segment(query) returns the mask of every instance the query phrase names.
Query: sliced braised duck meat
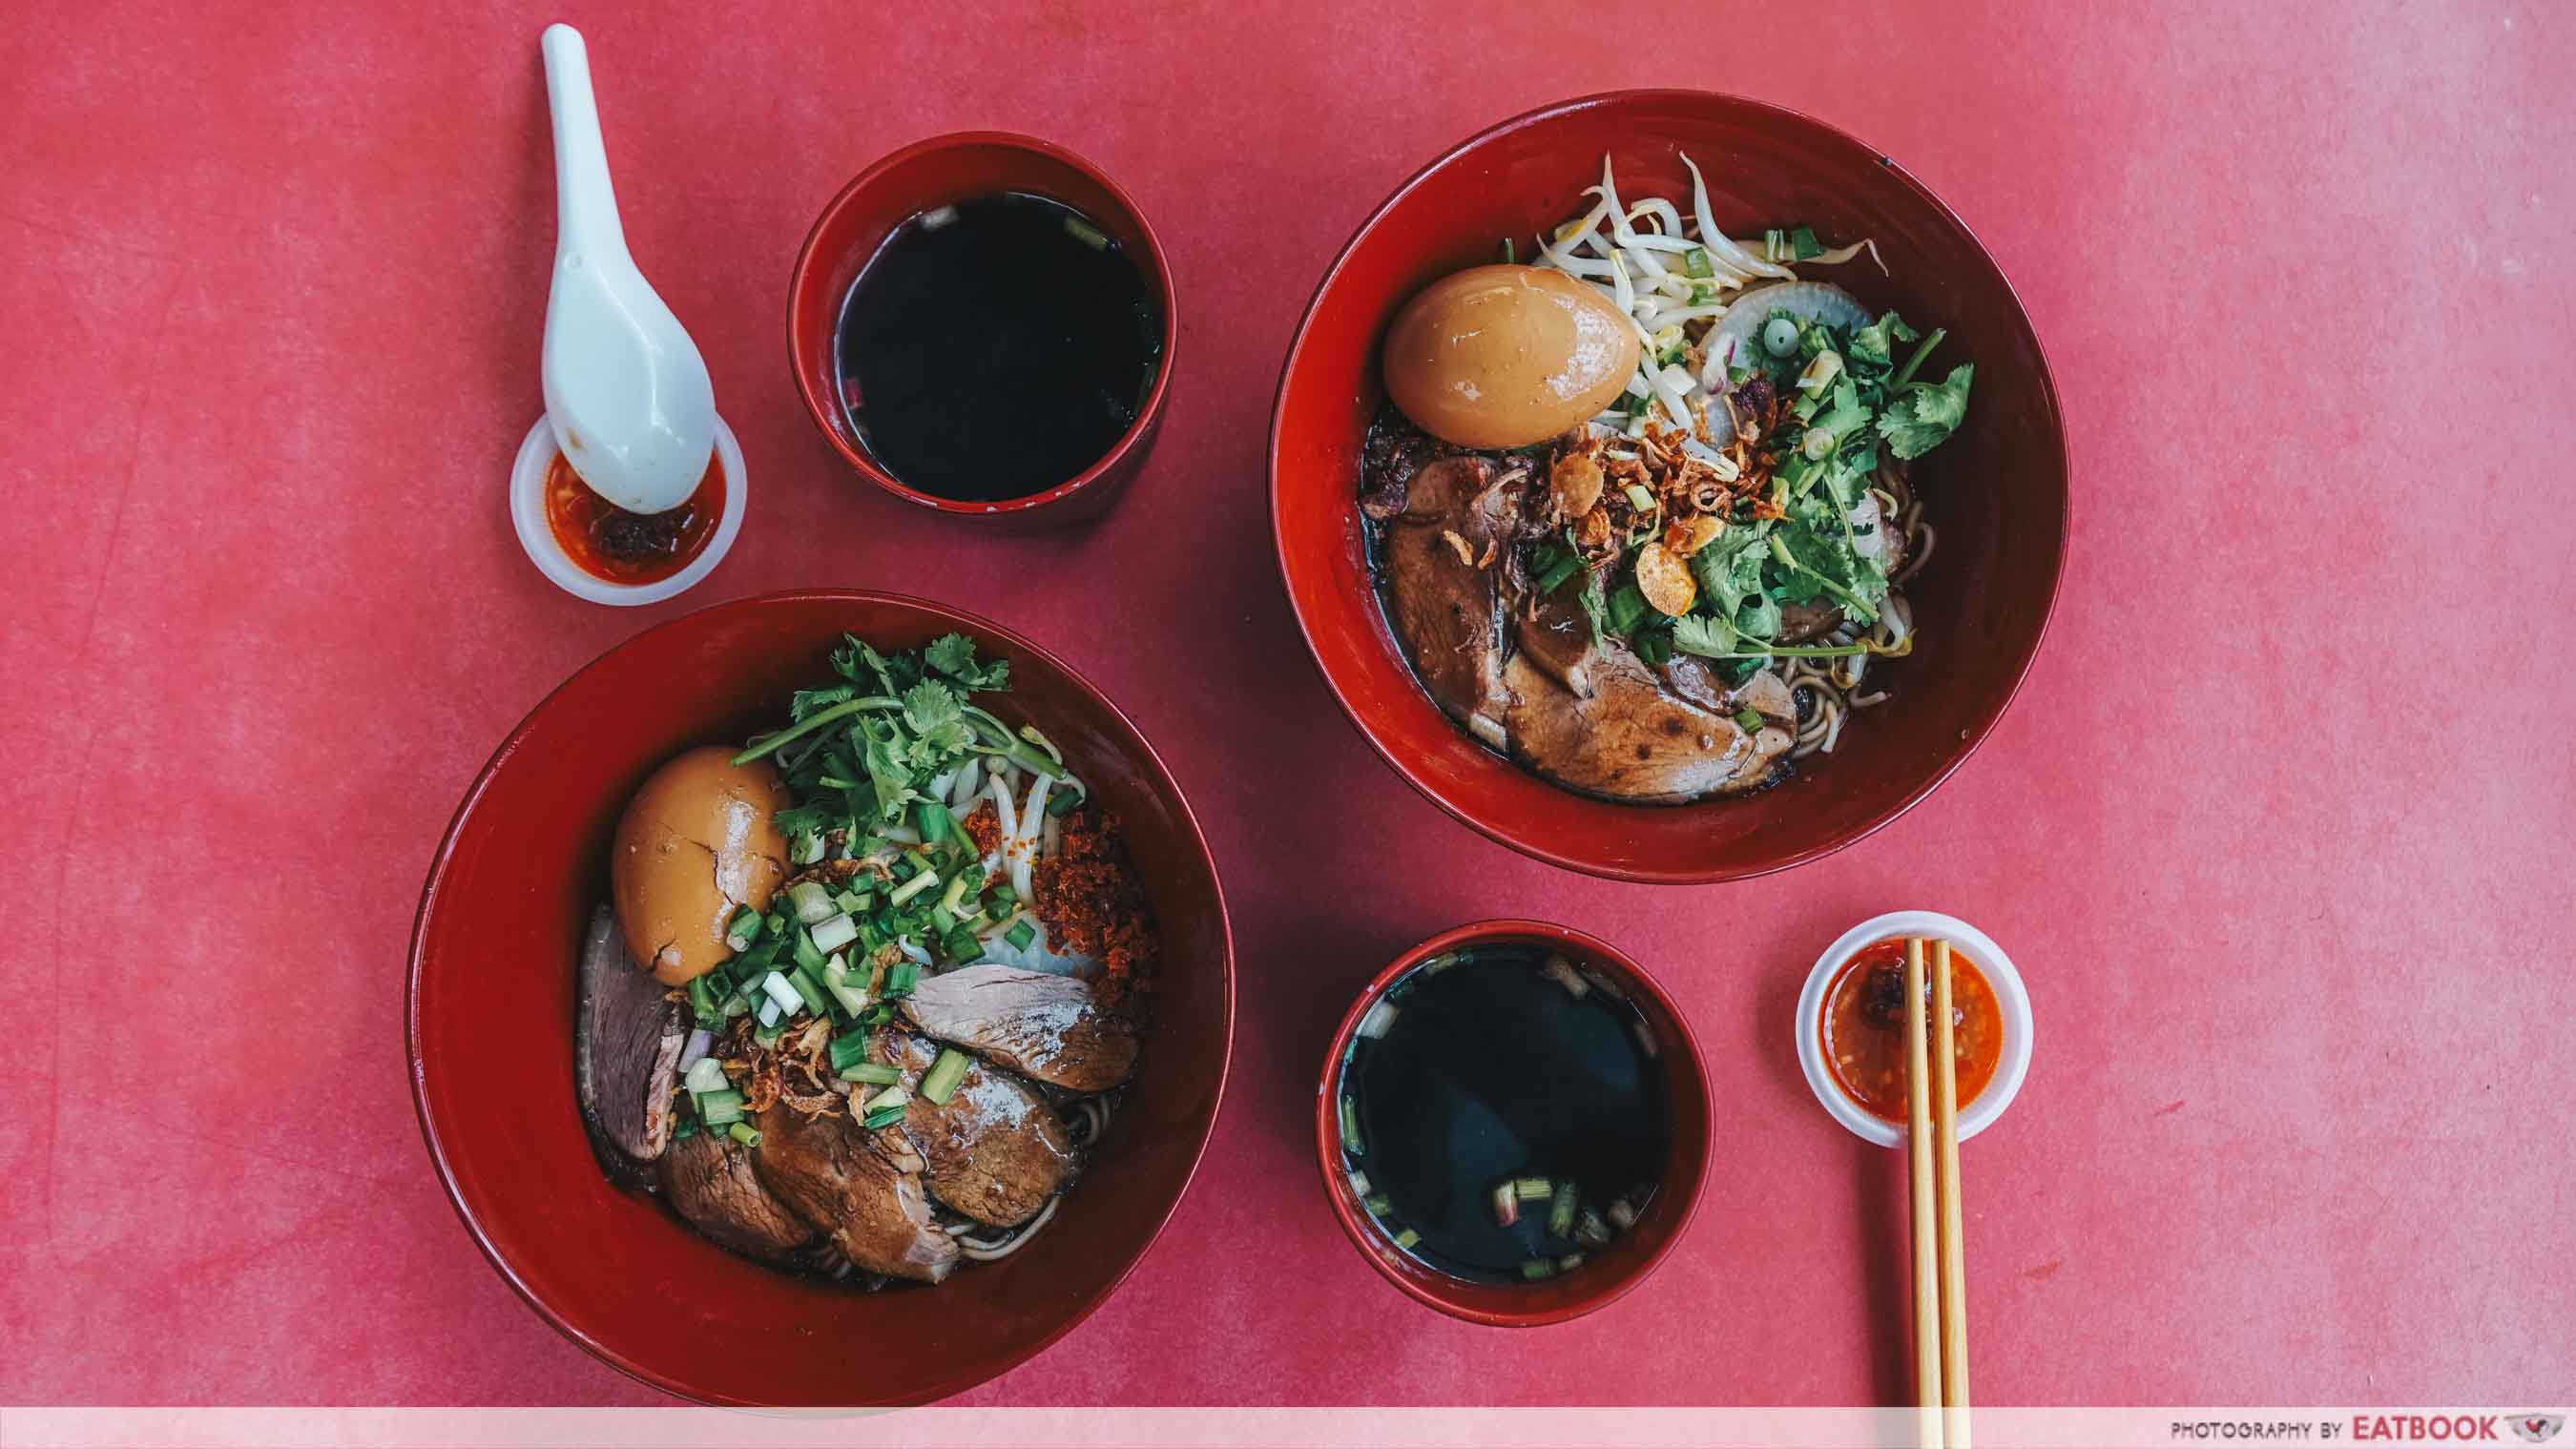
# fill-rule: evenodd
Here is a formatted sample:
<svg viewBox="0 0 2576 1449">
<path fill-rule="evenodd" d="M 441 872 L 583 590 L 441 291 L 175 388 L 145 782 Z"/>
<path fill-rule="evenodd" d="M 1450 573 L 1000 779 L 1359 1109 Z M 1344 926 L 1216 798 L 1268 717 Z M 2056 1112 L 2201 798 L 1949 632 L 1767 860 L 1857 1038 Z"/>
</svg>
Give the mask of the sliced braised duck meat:
<svg viewBox="0 0 2576 1449">
<path fill-rule="evenodd" d="M 803 1249 L 818 1239 L 818 1230 L 769 1191 L 753 1168 L 751 1150 L 730 1145 L 726 1139 L 702 1132 L 672 1143 L 656 1165 L 661 1192 L 679 1214 L 709 1238 L 728 1249 L 782 1267 L 804 1261 Z"/>
<path fill-rule="evenodd" d="M 970 1050 L 1032 1079 L 1084 1095 L 1105 1091 L 1124 1081 L 1134 1069 L 1139 1046 L 1133 1021 L 1100 1005 L 1089 982 L 1082 979 L 1000 965 L 976 965 L 921 979 L 901 1004 L 904 1013 L 923 1034 Z"/>
<path fill-rule="evenodd" d="M 1594 653 L 1590 621 L 1572 597 L 1573 589 L 1571 585 L 1533 603 L 1514 629 L 1515 652 L 1577 697 L 1588 697 L 1595 691 L 1590 669 Z"/>
<path fill-rule="evenodd" d="M 1388 520 L 1380 552 L 1393 624 L 1416 672 L 1437 705 L 1462 723 L 1487 714 L 1498 693 L 1502 647 L 1499 557 L 1509 551 L 1510 539 L 1496 537 L 1496 506 L 1476 507 L 1495 481 L 1495 465 L 1480 457 L 1456 456 L 1434 460 L 1413 475 L 1403 511 Z"/>
<path fill-rule="evenodd" d="M 919 1081 L 942 1053 L 939 1045 L 905 1033 L 887 1033 L 887 1060 L 906 1072 L 905 1085 L 914 1094 L 898 1127 L 926 1163 L 922 1176 L 932 1196 L 957 1213 L 995 1227 L 1013 1227 L 1033 1217 L 1068 1179 L 1073 1163 L 1072 1145 L 1057 1112 L 1024 1082 L 981 1063 L 970 1064 L 945 1103 L 934 1103 L 918 1094 Z"/>
<path fill-rule="evenodd" d="M 751 1154 L 760 1183 L 830 1238 L 833 1246 L 858 1267 L 890 1276 L 937 1283 L 955 1268 L 961 1254 L 953 1240 L 933 1223 L 920 1177 L 900 1170 L 882 1153 L 871 1135 L 844 1114 L 807 1116 L 781 1103 L 754 1115 L 760 1141 Z"/>
<path fill-rule="evenodd" d="M 1584 665 L 1594 692 L 1578 696 L 1524 654 L 1515 655 L 1504 671 L 1511 700 L 1504 720 L 1513 751 L 1539 773 L 1575 789 L 1617 798 L 1673 804 L 1742 785 L 1735 781 L 1756 743 L 1732 718 L 1674 696 L 1633 652 L 1614 642 L 1592 650 Z"/>
<path fill-rule="evenodd" d="M 584 941 L 578 976 L 576 1051 L 577 1102 L 601 1160 L 615 1178 L 633 1184 L 640 1175 L 640 1166 L 661 1157 L 670 1140 L 672 1096 L 685 1035 L 680 1006 L 668 998 L 669 989 L 632 965 L 613 912 L 603 905 L 594 915 Z"/>
<path fill-rule="evenodd" d="M 1844 617 L 1841 607 L 1827 599 L 1820 599 L 1813 602 L 1781 604 L 1781 622 L 1776 638 L 1779 643 L 1792 645 L 1809 643 L 1823 637 L 1842 624 Z"/>
</svg>

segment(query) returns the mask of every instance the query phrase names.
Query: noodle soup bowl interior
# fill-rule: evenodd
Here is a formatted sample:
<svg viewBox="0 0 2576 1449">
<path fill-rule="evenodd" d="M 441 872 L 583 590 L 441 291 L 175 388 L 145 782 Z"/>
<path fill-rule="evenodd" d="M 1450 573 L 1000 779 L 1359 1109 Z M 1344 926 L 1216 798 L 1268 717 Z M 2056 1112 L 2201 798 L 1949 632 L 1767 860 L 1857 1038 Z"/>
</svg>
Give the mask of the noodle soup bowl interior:
<svg viewBox="0 0 2576 1449">
<path fill-rule="evenodd" d="M 644 632 L 582 668 L 531 711 L 473 781 L 433 859 L 411 942 L 406 1000 L 409 1062 L 416 1105 L 432 1160 L 466 1228 L 497 1270 L 543 1318 L 583 1348 L 641 1381 L 701 1402 L 742 1405 L 905 1405 L 951 1396 L 1022 1362 L 1076 1326 L 1116 1288 L 1159 1234 L 1188 1186 L 1213 1126 L 1230 1056 L 1234 971 L 1223 893 L 1201 832 L 1175 781 L 1127 718 L 1064 663 L 1018 634 L 942 605 L 885 594 L 817 591 L 766 595 L 713 606 Z M 631 792 L 662 762 L 690 746 L 744 740 L 783 721 L 790 693 L 824 678 L 844 630 L 889 650 L 918 647 L 955 630 L 1012 666 L 1009 692 L 989 698 L 1006 717 L 1038 724 L 1123 827 L 1156 916 L 1162 948 L 1142 1056 L 1104 1139 L 1042 1233 L 1001 1261 L 963 1264 L 940 1286 L 895 1284 L 875 1293 L 764 1267 L 698 1234 L 652 1195 L 613 1186 L 594 1157 L 574 1100 L 576 968 L 586 922 L 608 893 L 608 846 Z"/>
<path fill-rule="evenodd" d="M 1063 148 L 1037 138 L 1000 132 L 965 132 L 930 138 L 896 151 L 864 169 L 827 204 L 799 251 L 790 281 L 788 336 L 792 374 L 809 415 L 832 449 L 861 477 L 908 504 L 953 517 L 983 519 L 1004 527 L 1046 528 L 1088 520 L 1105 510 L 1141 470 L 1159 429 L 1175 357 L 1178 312 L 1170 273 L 1160 242 L 1133 200 L 1100 169 Z M 1022 193 L 1051 199 L 1083 214 L 1139 267 L 1162 316 L 1157 372 L 1130 427 L 1100 459 L 1076 475 L 1029 495 L 994 501 L 965 501 L 938 496 L 905 484 L 871 456 L 839 400 L 837 344 L 842 307 L 859 275 L 893 233 L 910 219 L 943 206 L 998 193 Z M 995 286 L 1042 285 L 1043 279 L 1000 279 Z M 1009 418 L 977 419 L 977 425 L 1010 426 Z"/>
<path fill-rule="evenodd" d="M 1637 91 L 1576 100 L 1518 117 L 1471 138 L 1415 175 L 1369 217 L 1327 271 L 1293 340 L 1276 398 L 1268 462 L 1276 556 L 1294 615 L 1330 690 L 1364 737 L 1406 782 L 1461 821 L 1516 850 L 1570 869 L 1639 882 L 1701 882 L 1747 877 L 1809 861 L 1869 834 L 1921 799 L 1967 758 L 2003 714 L 2036 654 L 2056 596 L 2066 547 L 2069 467 L 2057 396 L 2038 339 L 1998 266 L 1960 220 L 1893 161 L 1821 121 L 1757 102 L 1696 91 Z M 1906 587 L 1918 637 L 1913 656 L 1884 669 L 1892 699 L 1850 721 L 1832 754 L 1801 761 L 1795 777 L 1759 793 L 1671 807 L 1606 802 L 1555 786 L 1481 745 L 1439 710 L 1412 674 L 1376 597 L 1357 507 L 1362 439 L 1384 396 L 1377 358 L 1387 324 L 1424 285 L 1462 268 L 1496 261 L 1507 236 L 1527 260 L 1533 236 L 1583 211 L 1608 155 L 1624 202 L 1658 195 L 1691 209 L 1685 152 L 1703 169 L 1718 222 L 1735 236 L 1804 223 L 1830 245 L 1870 238 L 1890 270 L 1885 276 L 1866 257 L 1804 273 L 1849 288 L 1872 310 L 1897 309 L 1913 326 L 1949 329 L 1935 362 L 1976 365 L 1967 422 L 1912 474 L 1938 549 Z"/>
<path fill-rule="evenodd" d="M 1607 1307 L 1639 1284 L 1676 1246 L 1695 1215 L 1712 1144 L 1710 1093 L 1700 1049 L 1674 1002 L 1635 960 L 1588 933 L 1537 921 L 1513 919 L 1476 922 L 1437 935 L 1400 955 L 1371 981 L 1347 1011 L 1327 1048 L 1316 1100 L 1316 1143 L 1325 1197 L 1335 1218 L 1361 1256 L 1395 1287 L 1421 1304 L 1463 1320 L 1497 1327 L 1534 1327 L 1563 1322 Z M 1345 1152 L 1340 1102 L 1345 1064 L 1368 1016 L 1397 985 L 1434 958 L 1479 951 L 1557 954 L 1607 984 L 1631 1005 L 1656 1044 L 1665 1096 L 1666 1149 L 1654 1191 L 1632 1225 L 1574 1269 L 1534 1282 L 1480 1282 L 1440 1271 L 1399 1247 L 1371 1214 L 1351 1178 L 1352 1160 Z"/>
</svg>

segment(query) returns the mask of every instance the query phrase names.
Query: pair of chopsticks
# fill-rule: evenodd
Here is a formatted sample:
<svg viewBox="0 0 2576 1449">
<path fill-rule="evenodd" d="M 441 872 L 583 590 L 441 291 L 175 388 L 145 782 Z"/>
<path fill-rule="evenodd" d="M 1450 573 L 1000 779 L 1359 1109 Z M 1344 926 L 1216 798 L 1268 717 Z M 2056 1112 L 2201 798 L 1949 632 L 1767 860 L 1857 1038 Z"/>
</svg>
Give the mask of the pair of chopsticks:
<svg viewBox="0 0 2576 1449">
<path fill-rule="evenodd" d="M 1970 1449 L 1969 1416 L 1970 1400 L 1957 1127 L 1955 1048 L 1952 1026 L 1951 951 L 1947 941 L 1932 941 L 1931 1018 L 1940 1030 L 1928 1032 L 1925 1011 L 1926 941 L 1914 937 L 1905 942 L 1915 1343 L 1918 1390 L 1918 1440 L 1923 1449 Z"/>
</svg>

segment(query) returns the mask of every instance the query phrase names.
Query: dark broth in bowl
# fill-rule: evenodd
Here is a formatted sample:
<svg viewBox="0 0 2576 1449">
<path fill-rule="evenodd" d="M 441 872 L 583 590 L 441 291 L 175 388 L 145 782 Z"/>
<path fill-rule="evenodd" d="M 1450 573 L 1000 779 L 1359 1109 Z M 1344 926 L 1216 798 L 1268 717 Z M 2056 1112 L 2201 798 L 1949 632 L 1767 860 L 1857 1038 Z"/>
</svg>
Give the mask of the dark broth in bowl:
<svg viewBox="0 0 2576 1449">
<path fill-rule="evenodd" d="M 1394 1244 L 1436 1271 L 1475 1282 L 1539 1280 L 1572 1270 L 1634 1222 L 1656 1188 L 1670 1151 L 1667 1091 L 1658 1043 L 1644 1018 L 1605 976 L 1540 949 L 1482 945 L 1426 961 L 1393 984 L 1363 1020 L 1338 1073 L 1344 1163 L 1364 1211 Z"/>
<path fill-rule="evenodd" d="M 835 346 L 839 400 L 870 458 L 907 486 L 945 499 L 982 502 L 1021 498 L 1072 480 L 1103 458 L 1135 422 L 1160 367 L 1162 312 L 1146 274 L 1105 229 L 1064 204 L 1021 192 L 969 198 L 913 217 L 896 229 L 863 267 L 842 306 Z"/>
</svg>

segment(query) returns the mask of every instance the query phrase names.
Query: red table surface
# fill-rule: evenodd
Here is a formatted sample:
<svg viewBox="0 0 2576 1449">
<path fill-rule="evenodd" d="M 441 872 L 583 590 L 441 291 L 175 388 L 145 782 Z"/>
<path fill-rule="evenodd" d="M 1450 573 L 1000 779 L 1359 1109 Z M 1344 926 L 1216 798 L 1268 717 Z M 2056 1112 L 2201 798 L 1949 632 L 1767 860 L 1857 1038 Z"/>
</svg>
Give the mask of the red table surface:
<svg viewBox="0 0 2576 1449">
<path fill-rule="evenodd" d="M 1231 888 L 1242 980 L 1233 1090 L 1195 1189 L 1131 1282 L 1077 1332 L 968 1403 L 1872 1402 L 1904 1395 L 1901 1161 L 1834 1128 L 1797 1075 L 1788 1008 L 1814 953 L 1864 914 L 1922 904 L 1970 918 L 2012 950 L 2035 991 L 2039 1050 L 2021 1102 L 1966 1153 L 1977 1395 L 1985 1403 L 2492 1402 L 2576 1391 L 2576 1133 L 2568 1129 L 2570 845 L 2569 295 L 2555 250 L 2576 233 L 2572 17 L 2550 5 L 1673 6 L 1584 38 L 1531 7 L 1236 3 L 1120 13 L 1069 6 L 557 6 L 20 5 L 0 28 L 0 452 L 9 491 L 0 735 L 8 765 L 5 990 L 14 1019 L 0 1165 L 0 1402 L 656 1402 L 540 1323 L 480 1260 L 426 1161 L 405 1082 L 398 987 L 421 874 L 463 787 L 513 721 L 578 664 L 663 616 L 778 586 L 857 585 L 921 592 L 992 614 L 1058 650 L 1130 711 L 1195 799 Z M 1425 159 L 1493 120 L 1566 95 L 1645 84 L 1726 86 L 1822 115 L 1894 155 L 1970 221 L 2015 281 L 2054 360 L 2077 470 L 2071 559 L 2054 629 L 2017 706 L 1959 776 L 1875 839 L 1795 873 L 1717 889 L 1625 888 L 1551 870 L 1480 839 L 1408 791 L 1339 719 L 1288 618 L 1265 536 L 1263 440 L 1282 348 L 1321 269 L 1367 210 Z M 1399 1298 L 1344 1245 L 1315 1189 L 1308 1111 L 1320 1047 L 1353 988 L 1409 942 L 1466 919 L 1513 912 L 1569 921 L 1637 953 L 1679 993 L 1710 1056 L 1722 1135 L 1696 1228 L 1665 1269 L 1608 1312 L 1529 1334 L 1455 1325 Z M 782 354 L 791 257 L 822 201 L 867 160 L 928 133 L 981 125 L 1041 132 L 1098 160 L 1136 194 L 1169 245 L 1187 334 L 1160 451 L 1117 513 L 1078 537 L 995 539 L 918 517 L 855 485 L 800 414 Z M 553 201 L 536 32 L 557 17 L 586 26 L 633 251 L 702 345 L 749 464 L 754 504 L 733 555 L 686 600 L 622 613 L 557 593 L 520 556 L 502 506 L 508 460 L 533 418 Z"/>
</svg>

